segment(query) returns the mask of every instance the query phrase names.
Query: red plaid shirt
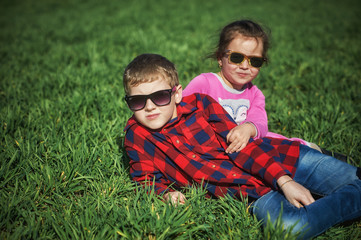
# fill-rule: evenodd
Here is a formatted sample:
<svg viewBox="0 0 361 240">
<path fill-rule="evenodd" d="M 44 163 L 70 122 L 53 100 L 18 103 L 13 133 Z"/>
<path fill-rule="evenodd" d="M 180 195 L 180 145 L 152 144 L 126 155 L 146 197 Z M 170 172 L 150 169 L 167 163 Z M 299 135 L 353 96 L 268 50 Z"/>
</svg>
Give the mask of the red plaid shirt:
<svg viewBox="0 0 361 240">
<path fill-rule="evenodd" d="M 125 148 L 130 160 L 130 172 L 133 180 L 143 184 L 147 182 L 155 185 L 155 190 L 159 194 L 165 191 L 172 191 L 169 186 L 176 189 L 197 183 L 202 184 L 208 191 L 208 195 L 217 197 L 229 194 L 239 198 L 240 194 L 254 198 L 258 198 L 271 190 L 279 188 L 276 183 L 278 178 L 286 174 L 291 176 L 295 173 L 299 155 L 299 143 L 281 139 L 266 138 L 255 140 L 251 139 L 249 144 L 241 152 L 230 154 L 224 153 L 227 146 L 226 137 L 228 132 L 237 125 L 218 102 L 206 95 L 195 94 L 183 98 L 182 102 L 177 107 L 177 117 L 165 125 L 162 129 L 155 131 L 146 128 L 137 122 L 134 117 L 130 118 L 126 127 Z"/>
</svg>

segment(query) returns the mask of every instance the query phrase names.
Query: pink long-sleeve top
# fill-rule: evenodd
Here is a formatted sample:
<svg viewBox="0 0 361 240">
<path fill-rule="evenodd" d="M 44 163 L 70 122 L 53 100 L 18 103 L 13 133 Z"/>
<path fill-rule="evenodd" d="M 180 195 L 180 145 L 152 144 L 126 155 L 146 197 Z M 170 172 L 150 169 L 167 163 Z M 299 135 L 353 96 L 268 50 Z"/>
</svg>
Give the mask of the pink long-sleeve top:
<svg viewBox="0 0 361 240">
<path fill-rule="evenodd" d="M 223 107 L 235 121 L 239 125 L 246 122 L 250 122 L 256 127 L 257 133 L 254 139 L 268 137 L 286 139 L 299 142 L 305 145 L 309 145 L 308 141 L 298 138 L 288 138 L 282 135 L 272 132 L 268 132 L 268 123 L 267 114 L 265 108 L 265 97 L 261 91 L 257 86 L 250 83 L 246 84 L 241 91 L 232 88 L 225 84 L 221 77 L 214 73 L 202 73 L 192 80 L 183 91 L 183 95 L 186 96 L 196 93 L 201 93 L 209 95 L 223 106 Z"/>
<path fill-rule="evenodd" d="M 183 95 L 186 96 L 195 93 L 201 93 L 209 95 L 222 105 L 224 109 L 228 112 L 238 125 L 247 122 L 251 123 L 257 128 L 257 133 L 254 139 L 265 137 L 268 131 L 268 127 L 267 114 L 265 108 L 265 97 L 261 91 L 256 86 L 251 83 L 246 84 L 244 88 L 240 91 L 229 87 L 216 73 L 202 73 L 192 80 L 183 91 Z"/>
</svg>

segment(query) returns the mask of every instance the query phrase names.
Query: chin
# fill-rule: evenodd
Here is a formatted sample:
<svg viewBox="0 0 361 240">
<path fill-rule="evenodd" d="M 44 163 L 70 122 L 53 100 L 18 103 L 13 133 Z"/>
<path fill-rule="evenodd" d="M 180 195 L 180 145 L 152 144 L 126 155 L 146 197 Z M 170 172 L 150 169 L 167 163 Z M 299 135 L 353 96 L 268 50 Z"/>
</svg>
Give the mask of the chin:
<svg viewBox="0 0 361 240">
<path fill-rule="evenodd" d="M 157 122 L 147 122 L 149 123 L 143 124 L 143 125 L 152 130 L 157 130 L 163 127 L 165 124 Z"/>
</svg>

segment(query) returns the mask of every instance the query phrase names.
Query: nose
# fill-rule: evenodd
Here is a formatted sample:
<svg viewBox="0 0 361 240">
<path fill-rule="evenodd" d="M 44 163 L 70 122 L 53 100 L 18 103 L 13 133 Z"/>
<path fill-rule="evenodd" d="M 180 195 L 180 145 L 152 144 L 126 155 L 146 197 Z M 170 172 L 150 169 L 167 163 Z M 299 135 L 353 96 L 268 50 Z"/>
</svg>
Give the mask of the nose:
<svg viewBox="0 0 361 240">
<path fill-rule="evenodd" d="M 250 67 L 249 63 L 249 59 L 245 57 L 242 63 L 240 64 L 239 65 L 240 68 L 245 69 L 249 68 Z"/>
<path fill-rule="evenodd" d="M 156 106 L 150 98 L 149 97 L 146 101 L 146 104 L 144 109 L 147 111 L 153 110 Z"/>
</svg>

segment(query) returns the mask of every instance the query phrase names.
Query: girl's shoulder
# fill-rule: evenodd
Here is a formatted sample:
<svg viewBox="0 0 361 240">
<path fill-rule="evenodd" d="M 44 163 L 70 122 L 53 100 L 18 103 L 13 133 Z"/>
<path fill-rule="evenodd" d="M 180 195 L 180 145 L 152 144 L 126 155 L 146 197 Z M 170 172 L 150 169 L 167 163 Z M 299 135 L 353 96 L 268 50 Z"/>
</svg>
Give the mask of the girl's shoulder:
<svg viewBox="0 0 361 240">
<path fill-rule="evenodd" d="M 259 92 L 257 91 L 261 92 L 261 91 L 256 85 L 251 82 L 247 83 L 247 84 L 244 89 L 250 91 Z"/>
<path fill-rule="evenodd" d="M 265 97 L 263 93 L 257 86 L 250 82 L 251 83 L 248 83 L 244 90 L 244 94 L 248 96 L 250 99 L 254 99 L 252 101 L 256 98 L 259 99 L 264 99 Z"/>
<path fill-rule="evenodd" d="M 197 76 L 196 77 L 192 79 L 190 83 L 195 82 L 207 82 L 214 81 L 218 79 L 215 73 L 210 72 L 208 73 L 202 73 Z"/>
<path fill-rule="evenodd" d="M 183 91 L 183 95 L 187 95 L 195 93 L 201 93 L 208 94 L 212 87 L 213 88 L 217 87 L 217 89 L 219 84 L 220 86 L 220 83 L 217 77 L 214 73 L 202 73 L 191 80 L 188 84 Z"/>
</svg>

